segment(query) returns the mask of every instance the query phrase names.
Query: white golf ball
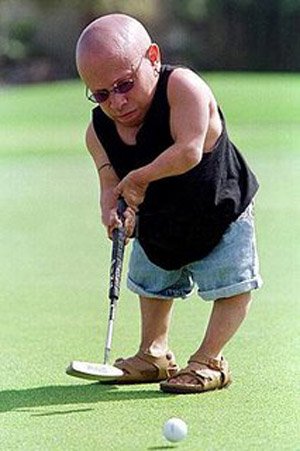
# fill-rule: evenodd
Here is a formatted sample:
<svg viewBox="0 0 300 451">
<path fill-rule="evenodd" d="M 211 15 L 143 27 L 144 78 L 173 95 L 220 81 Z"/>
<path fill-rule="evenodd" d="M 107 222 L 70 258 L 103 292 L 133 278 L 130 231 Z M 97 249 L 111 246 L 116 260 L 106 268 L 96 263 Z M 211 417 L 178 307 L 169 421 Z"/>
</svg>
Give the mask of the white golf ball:
<svg viewBox="0 0 300 451">
<path fill-rule="evenodd" d="M 186 438 L 188 430 L 187 425 L 182 419 L 178 418 L 171 418 L 164 424 L 163 429 L 163 434 L 166 439 L 171 442 L 178 442 Z"/>
</svg>

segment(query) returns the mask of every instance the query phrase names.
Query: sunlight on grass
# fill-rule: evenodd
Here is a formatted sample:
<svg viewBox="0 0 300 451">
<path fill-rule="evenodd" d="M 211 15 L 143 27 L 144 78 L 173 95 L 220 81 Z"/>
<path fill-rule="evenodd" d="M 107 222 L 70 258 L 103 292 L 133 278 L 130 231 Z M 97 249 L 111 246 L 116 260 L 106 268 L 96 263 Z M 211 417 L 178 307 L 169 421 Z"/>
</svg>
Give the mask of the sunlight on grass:
<svg viewBox="0 0 300 451">
<path fill-rule="evenodd" d="M 296 382 L 299 371 L 297 326 L 299 321 L 298 282 L 300 267 L 299 237 L 300 231 L 299 183 L 300 155 L 299 115 L 300 89 L 297 75 L 205 74 L 217 96 L 226 116 L 229 134 L 244 154 L 261 182 L 256 204 L 257 233 L 264 287 L 256 293 L 249 317 L 225 353 L 232 367 L 234 382 L 229 389 L 203 395 L 180 396 L 164 395 L 159 392 L 157 384 L 117 387 L 105 387 L 70 378 L 63 371 L 72 358 L 101 361 L 107 325 L 109 268 L 111 245 L 100 222 L 97 175 L 90 157 L 84 148 L 84 131 L 90 117 L 90 105 L 84 100 L 82 84 L 77 81 L 6 89 L 1 91 L 0 114 L 0 193 L 1 227 L 0 244 L 2 260 L 0 276 L 2 333 L 0 337 L 3 379 L 0 394 L 1 432 L 0 449 L 102 450 L 143 450 L 168 448 L 160 432 L 164 421 L 172 416 L 179 416 L 187 422 L 189 429 L 188 439 L 180 444 L 180 449 L 237 451 L 297 449 L 299 442 L 299 407 Z M 193 295 L 188 301 L 176 302 L 170 337 L 170 345 L 182 367 L 201 339 L 211 307 Z M 135 353 L 139 338 L 139 315 L 137 297 L 126 289 L 124 273 L 113 342 L 112 359 Z M 125 264 L 126 269 L 130 250 L 127 246 Z"/>
</svg>

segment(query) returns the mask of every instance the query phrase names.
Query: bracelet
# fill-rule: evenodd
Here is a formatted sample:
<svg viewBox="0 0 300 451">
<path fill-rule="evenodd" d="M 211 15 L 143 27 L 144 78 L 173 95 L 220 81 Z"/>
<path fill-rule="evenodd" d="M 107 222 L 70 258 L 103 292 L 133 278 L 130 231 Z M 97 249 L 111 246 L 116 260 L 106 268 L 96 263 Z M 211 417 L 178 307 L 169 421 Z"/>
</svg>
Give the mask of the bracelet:
<svg viewBox="0 0 300 451">
<path fill-rule="evenodd" d="M 97 169 L 99 173 L 103 168 L 107 166 L 111 167 L 112 165 L 109 163 L 105 163 L 103 164 L 98 168 Z"/>
</svg>

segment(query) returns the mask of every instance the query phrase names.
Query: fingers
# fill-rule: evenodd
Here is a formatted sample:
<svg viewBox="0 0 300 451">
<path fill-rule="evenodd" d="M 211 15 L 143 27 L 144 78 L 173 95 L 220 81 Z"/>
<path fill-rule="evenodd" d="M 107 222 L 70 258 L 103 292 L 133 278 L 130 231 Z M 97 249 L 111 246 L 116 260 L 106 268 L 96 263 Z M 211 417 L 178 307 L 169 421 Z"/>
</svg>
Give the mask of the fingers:
<svg viewBox="0 0 300 451">
<path fill-rule="evenodd" d="M 144 200 L 147 187 L 147 184 L 136 181 L 135 173 L 138 171 L 132 171 L 115 187 L 114 192 L 115 194 L 124 198 L 128 206 L 137 212 L 139 206 Z"/>
<path fill-rule="evenodd" d="M 135 212 L 131 207 L 127 207 L 124 213 L 124 224 L 126 239 L 126 245 L 129 241 L 129 236 L 130 238 L 133 234 L 135 228 L 136 220 L 136 216 Z M 109 238 L 112 239 L 113 230 L 116 228 L 124 226 L 123 225 L 122 220 L 118 217 L 117 213 L 117 209 L 116 208 L 111 210 L 110 216 L 109 223 L 107 226 L 107 233 Z"/>
<path fill-rule="evenodd" d="M 117 191 L 124 199 L 127 205 L 135 212 L 139 211 L 138 210 L 138 206 L 142 203 L 143 199 L 143 197 L 137 196 L 136 192 L 131 192 L 128 190 L 124 191 L 121 189 Z"/>
<path fill-rule="evenodd" d="M 131 237 L 133 234 L 135 228 L 136 220 L 136 215 L 134 210 L 130 207 L 128 207 L 124 213 L 124 217 L 125 219 L 124 223 L 125 231 L 127 237 Z"/>
<path fill-rule="evenodd" d="M 112 239 L 112 233 L 114 229 L 122 226 L 122 222 L 120 218 L 118 217 L 117 212 L 117 208 L 113 208 L 110 212 L 109 218 L 107 226 L 107 233 L 109 238 Z"/>
</svg>

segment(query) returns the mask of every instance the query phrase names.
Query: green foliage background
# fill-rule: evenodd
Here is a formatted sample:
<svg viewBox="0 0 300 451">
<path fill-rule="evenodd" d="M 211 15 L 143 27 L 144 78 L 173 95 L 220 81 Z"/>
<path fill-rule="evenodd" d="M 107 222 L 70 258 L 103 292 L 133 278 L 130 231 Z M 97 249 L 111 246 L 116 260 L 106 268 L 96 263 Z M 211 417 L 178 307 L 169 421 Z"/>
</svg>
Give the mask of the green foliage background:
<svg viewBox="0 0 300 451">
<path fill-rule="evenodd" d="M 188 64 L 199 70 L 281 71 L 298 72 L 300 68 L 300 2 L 296 0 L 272 0 L 265 2 L 258 0 L 166 0 L 116 0 L 76 1 L 62 0 L 58 1 L 40 0 L 0 0 L 0 82 L 11 83 L 29 82 L 77 77 L 74 62 L 74 48 L 81 31 L 91 21 L 100 15 L 115 12 L 120 12 L 133 15 L 143 22 L 149 30 L 154 40 L 162 46 L 164 58 L 171 61 Z M 41 66 L 44 70 L 39 72 L 37 68 Z"/>
</svg>

